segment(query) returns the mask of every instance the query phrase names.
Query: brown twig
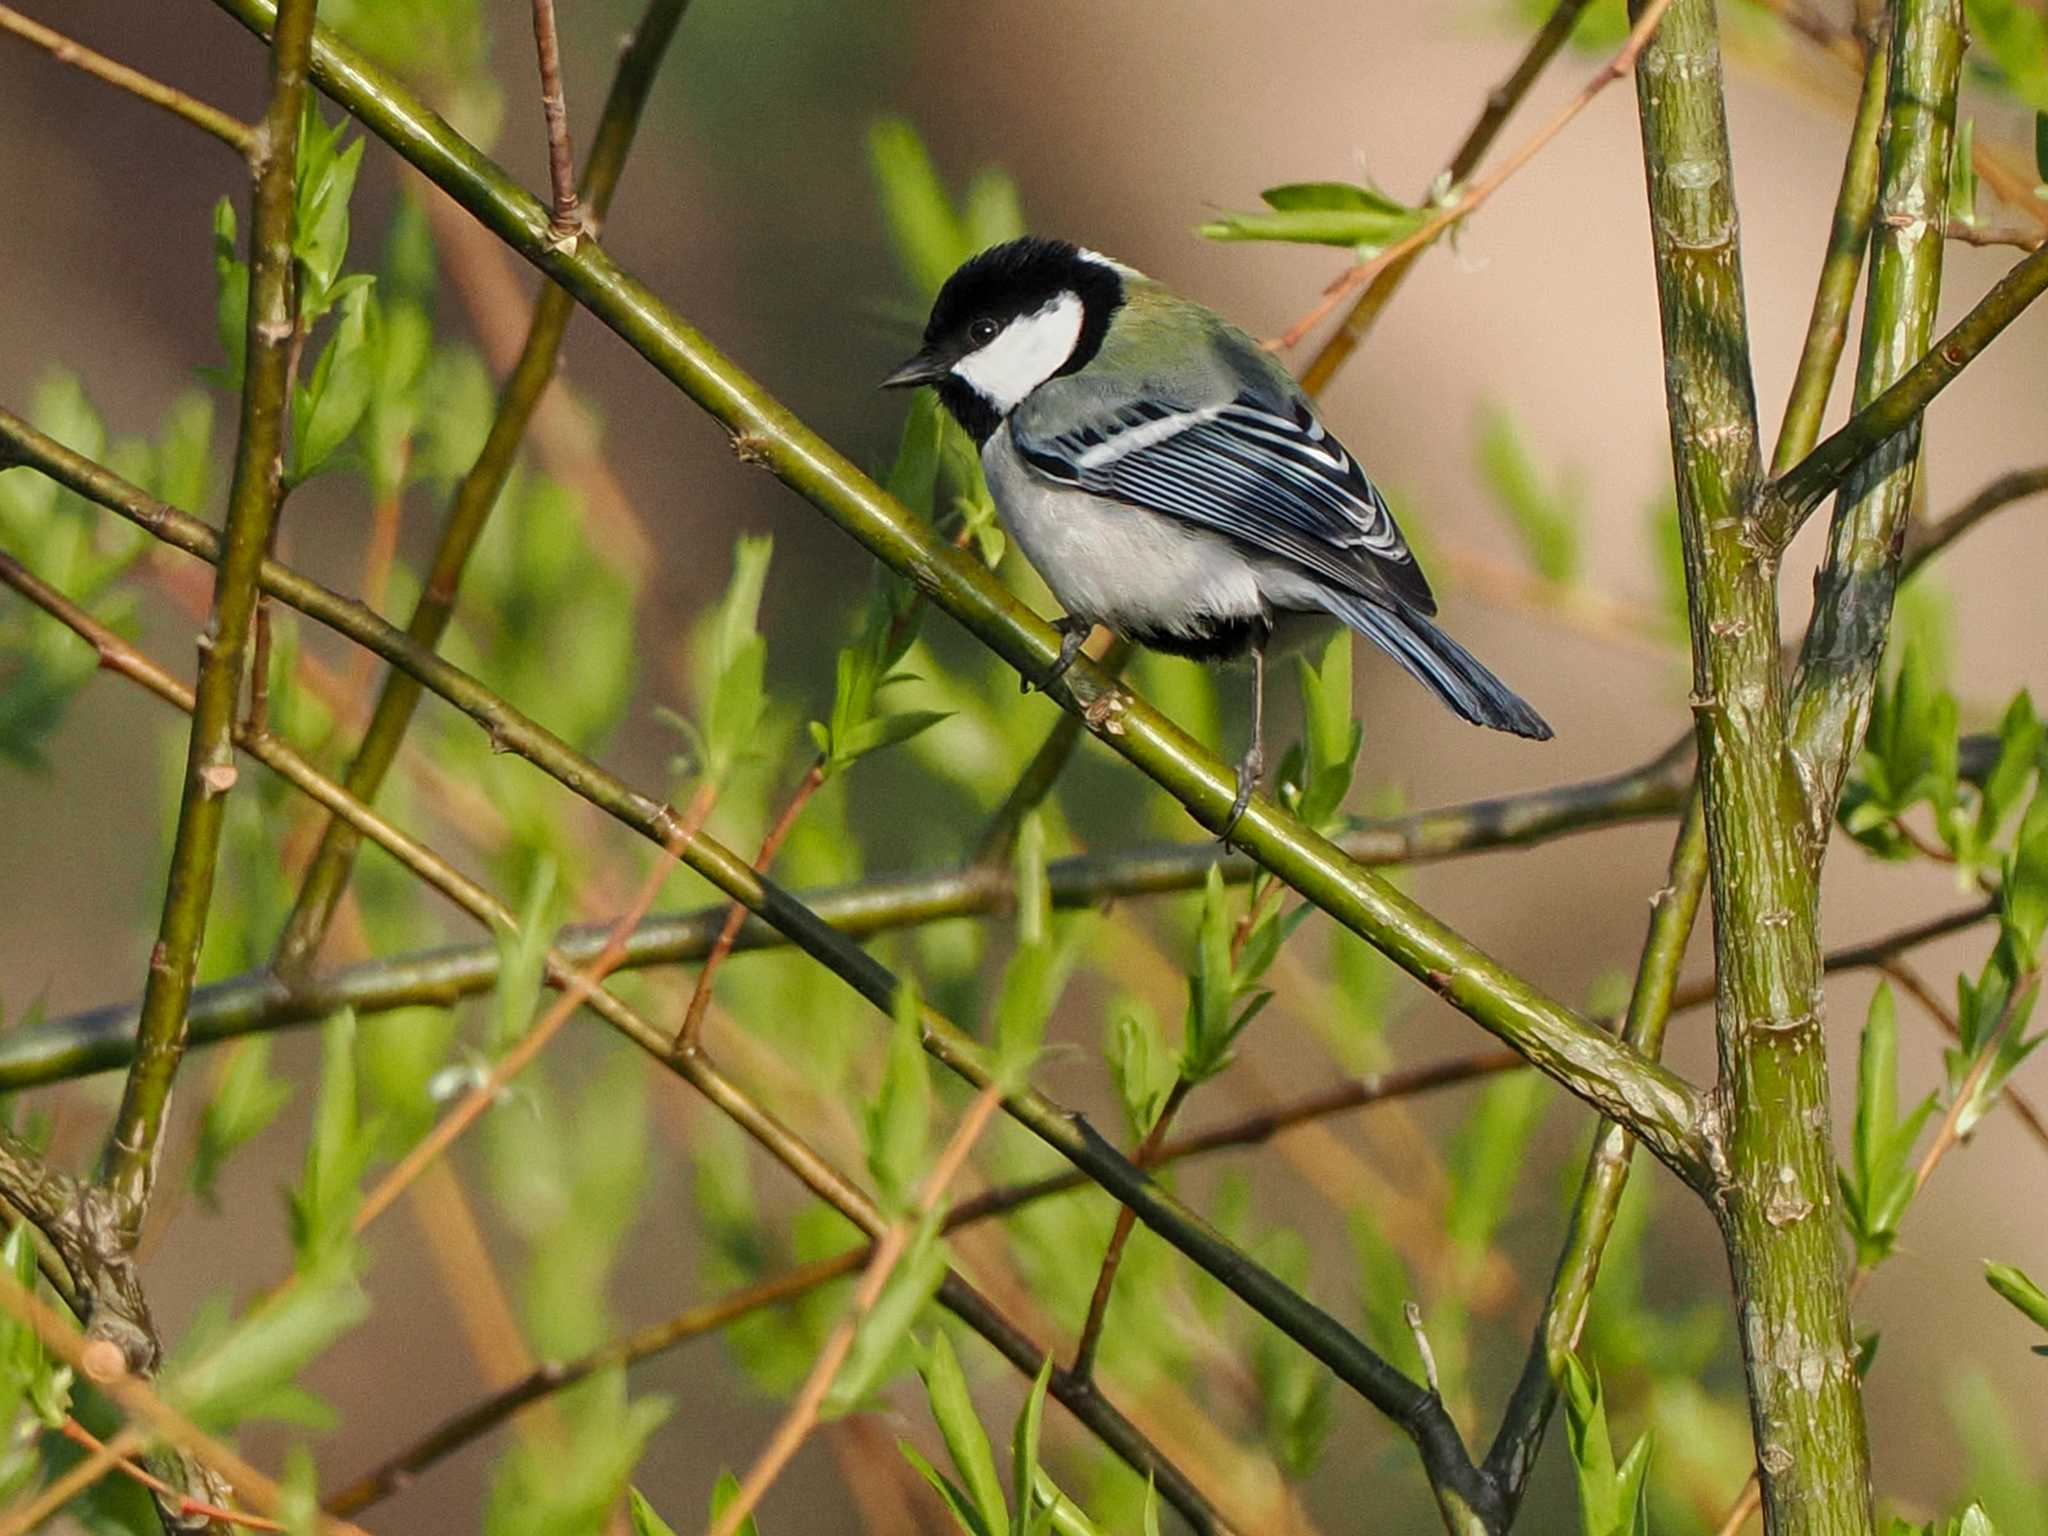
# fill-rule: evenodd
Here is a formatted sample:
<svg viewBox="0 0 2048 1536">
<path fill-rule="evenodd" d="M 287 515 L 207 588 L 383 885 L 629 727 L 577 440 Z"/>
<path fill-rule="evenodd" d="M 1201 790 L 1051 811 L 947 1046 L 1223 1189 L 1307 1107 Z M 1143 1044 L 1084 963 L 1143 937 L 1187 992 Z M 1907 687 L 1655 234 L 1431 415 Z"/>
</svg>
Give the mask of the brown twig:
<svg viewBox="0 0 2048 1536">
<path fill-rule="evenodd" d="M 283 1501 L 282 1487 L 228 1446 L 214 1439 L 160 1397 L 142 1378 L 130 1372 L 120 1350 L 105 1340 L 88 1341 L 79 1330 L 4 1270 L 0 1268 L 0 1307 L 30 1326 L 48 1350 L 120 1407 L 131 1419 L 146 1422 L 159 1436 L 224 1478 L 267 1515 L 277 1516 Z M 318 1522 L 321 1530 L 367 1536 L 358 1527 L 323 1516 Z"/>
<path fill-rule="evenodd" d="M 556 248 L 572 250 L 585 232 L 578 196 L 556 26 L 554 0 L 533 0 L 533 23 L 546 131 L 552 196 L 550 235 Z"/>
<path fill-rule="evenodd" d="M 1445 168 L 1445 180 L 1452 185 L 1468 177 L 1532 86 L 1572 33 L 1590 0 L 1559 0 L 1509 76 L 1490 93 L 1481 112 Z M 1361 343 L 1417 261 L 1419 251 L 1388 265 L 1371 283 L 1300 374 L 1299 384 L 1312 397 L 1319 396 Z"/>
<path fill-rule="evenodd" d="M 1099 1270 L 1082 1331 L 1077 1344 L 1070 1374 L 1085 1383 L 1092 1376 L 1116 1275 L 1125 1249 L 1135 1225 L 1135 1213 L 1127 1206 L 1120 1206 Z M 1133 1161 L 1142 1169 L 1157 1161 L 1171 1123 L 1194 1084 L 1184 1076 L 1178 1078 L 1146 1135 L 1133 1153 Z"/>
<path fill-rule="evenodd" d="M 639 1363 L 766 1307 L 783 1304 L 859 1271 L 874 1252 L 866 1243 L 754 1283 L 607 1344 L 570 1362 L 544 1362 L 525 1378 L 469 1406 L 335 1495 L 326 1506 L 336 1515 L 352 1515 L 409 1485 L 419 1474 L 485 1434 L 533 1402 L 578 1383 L 600 1370 Z M 1502 1050 L 1347 1081 L 1296 1100 L 1171 1140 L 1158 1150 L 1154 1167 L 1218 1151 L 1260 1145 L 1290 1129 L 1354 1109 L 1387 1103 L 1523 1067 L 1520 1055 Z M 1068 1169 L 1039 1179 L 994 1187 L 951 1207 L 942 1228 L 948 1233 L 998 1217 L 1032 1203 L 1081 1189 L 1090 1182 L 1076 1170 Z"/>
<path fill-rule="evenodd" d="M 1270 345 L 1279 351 L 1293 348 L 1350 293 L 1396 263 L 1425 247 L 1443 233 L 1470 216 L 1568 126 L 1607 86 L 1628 75 L 1656 28 L 1671 0 L 1650 0 L 1622 46 L 1561 111 L 1487 175 L 1475 181 L 1413 233 L 1367 262 L 1353 265 L 1332 282 L 1316 305 Z"/>
<path fill-rule="evenodd" d="M 169 112 L 226 144 L 247 159 L 255 142 L 256 130 L 250 125 L 187 94 L 113 60 L 25 16 L 9 6 L 0 3 L 0 30 L 15 35 L 47 51 L 53 58 Z"/>
<path fill-rule="evenodd" d="M 749 914 L 745 906 L 734 902 L 701 968 L 674 1043 L 678 1052 L 694 1048 L 700 1035 L 703 1018 L 711 1000 L 711 985 L 716 972 L 730 953 Z M 752 866 L 757 873 L 766 874 L 805 807 L 825 780 L 823 759 L 812 762 L 761 843 Z"/>
<path fill-rule="evenodd" d="M 922 1215 L 936 1205 L 1000 1103 L 1002 1091 L 999 1083 L 992 1083 L 979 1092 L 963 1116 L 950 1141 L 922 1183 L 914 1209 L 893 1223 L 878 1240 L 851 1308 L 822 1348 L 809 1376 L 771 1440 L 712 1529 L 711 1536 L 733 1536 L 807 1437 L 832 1385 L 853 1344 L 858 1327 L 877 1302 L 887 1281 L 908 1250 Z"/>
<path fill-rule="evenodd" d="M 104 1460 L 111 1469 L 117 1470 L 158 1496 L 161 1502 L 177 1517 L 193 1516 L 220 1521 L 258 1531 L 281 1532 L 287 1529 L 281 1522 L 219 1506 L 192 1497 L 139 1466 L 114 1444 L 101 1441 L 74 1418 L 67 1417 L 59 1427 L 60 1432 L 89 1452 L 94 1461 Z"/>
<path fill-rule="evenodd" d="M 676 831 L 650 869 L 632 903 L 616 920 L 599 955 L 587 966 L 574 973 L 566 987 L 537 1022 L 494 1063 L 490 1071 L 400 1159 L 363 1200 L 352 1225 L 358 1234 L 369 1226 L 419 1174 L 496 1101 L 506 1084 L 531 1062 L 573 1014 L 597 993 L 605 978 L 625 959 L 627 938 L 649 910 L 685 850 L 703 826 L 716 800 L 715 786 L 706 781 L 692 798 Z"/>
<path fill-rule="evenodd" d="M 75 1498 L 116 1468 L 123 1460 L 144 1449 L 149 1438 L 134 1426 L 125 1426 L 110 1442 L 98 1444 L 98 1448 L 82 1458 L 63 1474 L 43 1487 L 32 1500 L 22 1505 L 8 1518 L 0 1522 L 0 1536 L 26 1536 L 39 1529 Z"/>
</svg>

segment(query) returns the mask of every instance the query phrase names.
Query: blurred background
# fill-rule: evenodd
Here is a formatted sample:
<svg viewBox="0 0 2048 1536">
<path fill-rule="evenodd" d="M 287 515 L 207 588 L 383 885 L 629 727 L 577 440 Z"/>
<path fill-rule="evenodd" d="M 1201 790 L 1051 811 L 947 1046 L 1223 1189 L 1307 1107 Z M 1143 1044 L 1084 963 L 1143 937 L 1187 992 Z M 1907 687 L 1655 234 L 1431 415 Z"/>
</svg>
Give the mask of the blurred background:
<svg viewBox="0 0 2048 1536">
<path fill-rule="evenodd" d="M 923 301 L 892 255 L 868 151 L 877 118 L 907 119 L 953 188 L 990 165 L 1013 176 L 1029 227 L 1109 251 L 1269 336 L 1304 312 L 1345 259 L 1336 251 L 1204 241 L 1194 227 L 1279 181 L 1366 180 L 1417 199 L 1524 44 L 1534 6 L 1041 0 L 1035 5 L 695 0 L 603 231 L 607 249 L 828 438 L 875 469 L 893 455 L 904 402 L 872 388 L 921 327 Z M 1376 655 L 1357 659 L 1360 812 L 1500 794 L 1636 765 L 1686 727 L 1686 666 L 1667 619 L 1668 554 L 1654 527 L 1670 481 L 1635 103 L 1612 89 L 1410 280 L 1324 407 L 1422 545 L 1453 631 L 1548 715 L 1558 739 L 1540 747 L 1464 728 Z M 736 534 L 774 537 L 762 614 L 780 742 L 711 824 L 749 848 L 809 753 L 794 728 L 829 704 L 833 652 L 857 626 L 869 562 L 806 504 L 734 458 L 722 433 L 617 340 L 580 314 L 571 328 L 549 474 L 569 483 L 573 545 L 523 661 L 506 659 L 520 609 L 467 612 L 456 649 L 537 719 L 586 741 L 636 786 L 665 787 L 679 742 L 655 711 L 692 705 L 691 639 L 729 579 Z M 479 1137 L 456 1154 L 458 1204 L 394 1215 L 372 1240 L 372 1320 L 311 1373 L 338 1421 L 316 1444 L 324 1478 L 346 1477 L 479 1393 L 495 1369 L 455 1225 L 512 1276 L 509 1326 L 546 1351 L 663 1315 L 749 1272 L 721 1254 L 709 1177 L 745 1180 L 773 1253 L 805 1203 L 670 1080 L 648 1081 L 580 1023 L 551 1053 L 549 1099 L 564 1146 L 555 1184 Z M 149 435 L 218 354 L 210 222 L 218 198 L 246 199 L 235 156 L 133 100 L 0 38 L 0 402 L 19 411 L 73 373 L 113 433 Z M 2006 1456 L 2007 1497 L 2048 1532 L 2038 1362 L 1978 1275 L 1983 1255 L 2048 1270 L 2042 1147 L 1999 1113 L 1945 1164 L 1857 1313 L 1884 1341 L 1869 1395 L 1880 1492 L 1924 1518 Z M 0 764 L 0 1002 L 8 1022 L 132 998 L 154 929 L 184 725 L 111 677 L 80 690 L 36 765 Z M 1853 99 L 1847 70 L 1747 8 L 1730 15 L 1730 108 L 1759 399 L 1774 426 L 1801 339 Z M 1389 1113 L 1341 1118 L 1188 1170 L 1185 1193 L 1295 1230 L 1309 1290 L 1341 1317 L 1358 1317 L 1356 1219 L 1390 1236 L 1414 1272 L 1479 1091 L 1466 1088 Z M 913 659 L 961 715 L 837 788 L 785 868 L 797 883 L 956 863 L 1056 709 L 1015 686 L 936 616 Z M 1641 1306 L 1673 1333 L 1692 1391 L 1617 1356 L 1609 1389 L 1623 1433 L 1658 1427 L 1660 1529 L 1709 1529 L 1748 1466 L 1722 1248 L 1706 1214 L 1645 1160 Z M 1658 823 L 1415 870 L 1405 883 L 1428 907 L 1559 997 L 1611 1002 L 1638 948 L 1671 835 Z M 1118 1293 L 1128 1318 L 1156 1275 L 1192 1365 L 1177 1385 L 1130 1363 L 1111 1383 L 1168 1430 L 1191 1398 L 1234 1430 L 1234 1448 L 1189 1460 L 1278 1529 L 1425 1529 L 1433 1521 L 1408 1449 L 1347 1396 L 1289 1501 L 1261 1436 L 1258 1385 L 1208 1356 L 1216 1324 L 1173 1261 L 1154 1253 Z M 1184 1123 L 1212 1123 L 1373 1064 L 1430 1060 L 1484 1046 L 1473 1025 L 1309 927 L 1233 1072 L 1202 1093 Z M 386 802 L 519 888 L 550 849 L 565 916 L 610 916 L 638 880 L 644 854 L 624 829 L 569 813 L 529 773 L 452 742 L 467 728 L 430 700 L 415 737 L 452 743 Z M 883 1039 L 860 1007 L 776 962 L 740 957 L 721 980 L 714 1047 L 828 1143 L 856 1118 Z M 747 1465 L 817 1324 L 782 1318 L 737 1349 L 707 1338 L 637 1369 L 632 1390 L 673 1399 L 635 1481 L 687 1528 L 719 1467 Z M 2020 688 L 2048 686 L 2039 592 L 2048 532 L 2038 502 L 1996 519 L 1945 556 L 1913 601 L 1978 729 Z M 1456 1300 L 1470 1315 L 1468 1433 L 1491 1431 L 1549 1271 L 1589 1127 L 1579 1107 L 1544 1089 L 1525 1168 Z M 287 1262 L 276 1191 L 297 1175 L 310 1086 L 221 1173 L 217 1211 L 163 1202 L 146 1275 L 170 1335 L 223 1284 L 246 1297 Z M 1061 1005 L 1040 1083 L 1121 1127 L 1097 1047 L 1126 1000 L 1178 1021 L 1191 907 L 1184 899 L 1111 915 Z M 940 1530 L 938 1507 L 894 1463 L 898 1434 L 934 1444 L 922 1397 L 898 1384 L 879 1409 L 816 1435 L 765 1506 L 764 1530 Z M 2042 453 L 2048 314 L 2030 314 L 1944 396 L 1931 419 L 1925 480 L 1932 512 Z M 577 1196 L 578 1136 L 627 1098 L 647 1109 L 645 1146 L 627 1153 L 633 1225 L 592 1281 L 605 1299 L 557 1340 L 537 1313 L 535 1209 Z M 265 99 L 263 50 L 211 5 L 67 0 L 40 18 L 250 120 Z M 525 6 L 485 0 L 477 68 L 414 69 L 419 86 L 536 190 L 547 180 Z M 432 204 L 439 337 L 474 348 L 471 395 L 517 345 L 534 281 Z M 1052 822 L 1053 851 L 1202 833 L 1120 762 L 1084 741 Z M 1825 937 L 1843 944 L 1960 903 L 1951 871 L 1875 861 L 1845 841 L 1827 866 Z M 1582 603 L 1546 599 L 1488 466 L 1488 428 L 1510 434 L 1577 521 Z M 262 878 L 304 860 L 307 828 L 280 815 L 245 828 L 208 974 L 260 962 L 280 914 Z M 292 499 L 285 553 L 335 586 L 358 591 L 372 508 L 358 480 L 330 475 Z M 501 1431 L 373 1513 L 378 1531 L 474 1525 L 508 1438 Z M 592 0 L 560 8 L 571 120 L 584 146 L 634 5 Z M 189 676 L 197 568 L 158 552 L 127 582 L 140 643 Z M 340 925 L 329 962 L 471 937 L 441 909 L 420 904 Z M 401 199 L 423 194 L 372 141 L 355 202 L 354 265 L 375 265 Z M 1213 702 L 1174 668 L 1139 678 L 1237 752 L 1248 683 L 1227 674 Z M 1004 943 L 957 925 L 883 950 L 934 977 L 982 975 Z M 38 1092 L 63 1156 L 90 1156 L 116 1080 Z M 1838 1106 L 1850 1102 L 1868 977 L 1830 984 Z M 1073 1288 L 1018 1259 L 1014 1237 L 961 1243 L 963 1263 L 1046 1298 Z M 2015 253 L 1951 244 L 1942 323 L 1973 302 Z M 779 1060 L 830 1028 L 845 1100 L 808 1102 Z M 1516 144 L 1584 82 L 1597 53 L 1563 54 L 1502 139 Z M 1048 1416 L 1054 1466 L 1115 1510 L 1115 1483 L 1057 1409 Z M 422 483 L 403 500 L 396 593 L 430 546 L 442 492 Z M 1940 1080 L 1939 1038 L 1902 1012 L 1902 1092 L 1914 1099 Z M 1552 1443 L 1524 1528 L 1558 1529 L 1570 1507 L 1569 1463 Z M 453 782 L 504 808 L 511 842 L 482 848 L 446 801 Z M 1675 1022 L 1668 1056 L 1696 1079 L 1713 1073 L 1710 1017 Z M 1924 953 L 1938 990 L 1983 959 L 1981 929 Z M 1984 92 L 1968 100 L 1981 139 L 2023 145 L 2023 117 Z M 1022 1391 L 982 1355 L 972 1371 L 991 1425 L 1006 1423 Z M 656 1018 L 676 1017 L 691 977 L 669 971 L 633 982 Z M 1786 564 L 1787 624 L 1802 621 L 1817 527 Z M 1110 1207 L 1090 1198 L 1069 1260 L 1090 1277 Z M 319 1041 L 284 1036 L 271 1070 L 311 1085 Z M 359 691 L 372 673 L 311 632 L 305 651 Z M 204 1091 L 186 1087 L 172 1159 L 190 1157 Z M 678 876 L 662 906 L 701 906 L 710 888 Z M 217 396 L 214 453 L 224 466 L 234 406 Z M 1047 1300 L 1042 1328 L 1071 1338 L 1070 1303 Z M 292 1435 L 259 1427 L 247 1444 L 273 1459 Z M 990 1142 L 989 1177 L 1027 1156 Z"/>
</svg>

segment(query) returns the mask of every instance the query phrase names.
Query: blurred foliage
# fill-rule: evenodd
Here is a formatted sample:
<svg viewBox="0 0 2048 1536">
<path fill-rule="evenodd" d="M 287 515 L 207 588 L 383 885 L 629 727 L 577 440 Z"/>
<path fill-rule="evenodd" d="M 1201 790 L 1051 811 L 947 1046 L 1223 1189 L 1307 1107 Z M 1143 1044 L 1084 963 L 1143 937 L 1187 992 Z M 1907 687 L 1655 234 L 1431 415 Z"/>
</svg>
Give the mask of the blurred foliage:
<svg viewBox="0 0 2048 1536">
<path fill-rule="evenodd" d="M 1187 830 L 1167 796 L 1117 785 L 1085 754 L 1014 837 L 1010 921 L 944 924 L 872 941 L 911 984 L 887 1021 L 794 951 L 762 952 L 720 970 L 709 1041 L 736 1078 L 912 1233 L 828 1392 L 824 1416 L 922 1407 L 938 1440 L 902 1444 L 914 1491 L 971 1536 L 1160 1530 L 1158 1492 L 1045 1407 L 1051 1365 L 1024 1383 L 931 1303 L 951 1261 L 932 1166 L 968 1099 L 922 1049 L 922 1001 L 978 1029 L 1004 1079 L 1061 1073 L 1138 1143 L 1177 1100 L 1224 1078 L 1262 1104 L 1283 1051 L 1319 1081 L 1406 1061 L 1413 992 L 1378 954 L 1263 879 L 1100 912 L 1053 911 L 1047 868 L 1069 854 Z M 714 790 L 719 831 L 756 842 L 811 768 L 822 779 L 777 859 L 775 877 L 796 889 L 956 858 L 1045 736 L 1052 707 L 1017 699 L 1012 672 L 924 615 L 916 590 L 883 573 L 847 609 L 795 618 L 835 658 L 829 685 L 790 664 L 770 540 L 737 536 L 723 594 L 678 635 L 642 636 L 645 583 L 592 528 L 578 487 L 521 461 L 472 559 L 446 652 L 575 746 L 601 754 L 656 708 L 681 737 L 676 786 Z M 646 854 L 451 710 L 427 709 L 379 806 L 519 900 L 490 1000 L 324 1020 L 315 1055 L 259 1035 L 187 1064 L 184 1091 L 199 1107 L 188 1171 L 209 1223 L 298 1154 L 278 1225 L 292 1269 L 266 1290 L 228 1264 L 163 1368 L 166 1395 L 210 1430 L 285 1425 L 293 1518 L 311 1520 L 315 1437 L 339 1416 L 307 1377 L 370 1318 L 379 1254 L 355 1232 L 365 1189 L 533 1026 L 551 937 L 568 915 L 615 911 Z M 1432 1369 L 1455 1419 L 1476 1430 L 1525 1344 L 1566 1196 L 1530 1176 L 1557 1156 L 1544 1078 L 1501 1075 L 1442 1109 L 1376 1108 L 1367 1157 L 1348 1128 L 1304 1134 L 1286 1153 L 1300 1178 L 1162 1168 L 1155 1174 L 1290 1286 L 1339 1295 L 1371 1345 L 1417 1379 Z M 849 1220 L 798 1193 L 728 1119 L 662 1103 L 640 1058 L 594 1034 L 527 1068 L 443 1170 L 457 1202 L 485 1196 L 492 1250 L 524 1350 L 561 1361 L 616 1339 L 631 1271 L 655 1251 L 678 1301 L 727 1292 L 862 1242 Z M 1875 857 L 1939 862 L 1964 889 L 1995 891 L 1997 938 L 1955 985 L 1957 1029 L 1936 1086 L 1913 1098 L 1891 989 L 1879 988 L 1864 1025 L 1839 1212 L 1860 1267 L 1898 1250 L 1937 1123 L 1967 1138 L 2027 1054 L 2048 903 L 2048 730 L 2023 692 L 1994 716 L 1951 688 L 1927 597 L 1911 597 L 1840 822 Z M 287 486 L 414 527 L 473 465 L 497 407 L 491 370 L 436 317 L 437 255 L 424 212 L 407 193 L 373 231 L 354 198 L 365 141 L 310 110 L 302 127 L 294 263 L 303 328 Z M 1616 1217 L 1587 1325 L 1560 1383 L 1579 1528 L 1590 1536 L 1709 1531 L 1751 1464 L 1732 1330 L 1717 1297 L 1661 1261 L 1658 1186 L 1637 1178 Z M 1341 1489 L 1392 1466 L 1393 1429 L 1361 1417 L 1312 1358 L 1142 1227 L 1127 1247 L 1098 1366 L 1118 1395 L 1199 1448 L 1201 1481 L 1251 1508 L 1294 1486 Z M 493 1451 L 482 1529 L 500 1536 L 671 1531 L 632 1482 L 667 1460 L 663 1426 L 700 1406 L 638 1392 L 615 1365 L 557 1394 L 546 1434 L 513 1434 Z M 29 412 L 38 427 L 197 515 L 219 500 L 214 413 L 239 388 L 248 280 L 232 201 L 211 222 L 219 360 L 146 437 L 113 437 L 73 376 L 48 374 Z M 986 167 L 952 190 L 914 127 L 893 117 L 868 126 L 866 162 L 907 305 L 923 306 L 959 261 L 1026 228 L 1018 184 Z M 728 126 L 808 83 L 850 115 L 873 18 L 781 2 L 742 19 L 753 45 L 720 51 L 717 30 L 686 52 L 692 113 Z M 251 771 L 229 803 L 202 978 L 264 968 L 319 818 L 277 779 Z M 0 473 L 0 546 L 125 634 L 148 538 L 35 474 Z M 321 19 L 422 85 L 483 140 L 503 113 L 479 0 L 326 0 Z M 1326 832 L 1405 803 L 1362 764 L 1351 640 L 1293 658 L 1298 736 L 1274 777 L 1286 807 Z M 1116 1207 L 1088 1188 L 1018 1206 L 968 1252 L 1029 1304 L 1037 1337 L 1069 1339 L 1084 1318 Z M 1589 593 L 1583 472 L 1554 465 L 1504 405 L 1478 421 L 1473 463 L 1531 572 L 1567 604 Z M 1045 588 L 1003 538 L 973 444 L 925 394 L 911 401 L 885 482 L 1041 610 Z M 40 770 L 95 657 L 57 624 L 15 602 L 0 606 L 0 753 L 8 772 Z M 16 1320 L 0 1316 L 0 1500 L 12 1500 L 77 1458 L 52 1427 L 110 1417 Z M 1429 216 L 1365 183 L 1287 183 L 1202 226 L 1211 238 L 1331 244 L 1370 260 Z M 1978 1509 L 1906 1532 L 2048 1536 L 2048 1497 L 1991 1386 L 1959 1368 L 1950 1402 Z M 305 625 L 275 613 L 269 728 L 330 767 L 353 750 L 363 691 Z M 749 1391 L 788 1398 L 850 1313 L 843 1282 L 738 1318 L 719 1343 Z M 357 874 L 336 952 L 400 953 L 474 935 L 374 851 Z M 2048 112 L 2040 11 L 2025 0 L 1970 0 L 1979 69 L 2019 101 Z M 1212 672 L 1149 653 L 1131 662 L 1134 683 L 1209 743 L 1231 722 Z M 1669 487 L 1649 507 L 1647 640 L 1681 654 L 1687 622 Z M 984 1180 L 1034 1180 L 1063 1166 L 1017 1127 L 997 1121 L 974 1159 Z M 94 1530 L 150 1531 L 155 1517 L 129 1483 L 93 1491 Z M 1986 1279 L 2031 1324 L 2048 1329 L 2048 1297 L 2017 1267 L 1991 1264 Z M 157 741 L 162 824 L 175 804 L 186 729 L 166 716 Z M 420 591 L 419 541 L 403 539 L 382 606 L 403 613 Z M 628 974 L 615 985 L 660 1020 L 681 1002 L 665 978 Z M 1589 6 L 1577 40 L 1610 48 L 1626 28 L 1622 5 Z M 1962 733 L 1991 723 L 1998 741 L 1987 772 L 1964 773 Z M 787 164 L 797 130 L 779 115 L 748 151 Z M 37 1272 L 27 1229 L 12 1229 L 0 1258 L 25 1285 Z M 1733 8 L 1740 38 L 1767 35 L 1757 6 Z M 690 1229 L 683 1262 L 657 1245 L 678 1218 Z M 679 871 L 664 894 L 696 905 L 703 886 Z M 708 1497 L 713 1519 L 738 1492 L 728 1472 Z M 185 623 L 202 611 L 189 585 L 172 589 Z"/>
</svg>

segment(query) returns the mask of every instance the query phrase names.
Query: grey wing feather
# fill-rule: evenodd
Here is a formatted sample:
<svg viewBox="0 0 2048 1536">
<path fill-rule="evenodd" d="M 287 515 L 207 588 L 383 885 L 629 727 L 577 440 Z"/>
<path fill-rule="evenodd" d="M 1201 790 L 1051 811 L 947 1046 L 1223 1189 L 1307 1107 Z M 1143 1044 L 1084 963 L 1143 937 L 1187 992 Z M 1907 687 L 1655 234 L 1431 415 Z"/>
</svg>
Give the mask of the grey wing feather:
<svg viewBox="0 0 2048 1536">
<path fill-rule="evenodd" d="M 1427 615 L 1437 611 L 1433 596 L 1383 498 L 1350 454 L 1317 420 L 1305 399 L 1274 398 L 1265 390 L 1246 389 L 1225 405 L 1185 408 L 1139 400 L 1052 436 L 1035 433 L 1016 415 L 1009 426 L 1020 454 L 1033 469 L 1053 480 L 1195 523 L 1294 563 L 1361 596 L 1390 592 Z"/>
</svg>

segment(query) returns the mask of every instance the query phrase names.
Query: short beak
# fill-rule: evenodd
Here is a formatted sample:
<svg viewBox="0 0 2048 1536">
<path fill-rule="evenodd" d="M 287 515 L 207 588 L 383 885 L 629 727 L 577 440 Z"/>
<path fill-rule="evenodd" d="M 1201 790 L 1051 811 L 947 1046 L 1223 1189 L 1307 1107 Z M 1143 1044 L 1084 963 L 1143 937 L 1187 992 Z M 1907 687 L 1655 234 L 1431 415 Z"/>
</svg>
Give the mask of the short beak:
<svg viewBox="0 0 2048 1536">
<path fill-rule="evenodd" d="M 926 350 L 913 356 L 882 380 L 879 387 L 885 389 L 910 388 L 940 382 L 948 372 L 947 366 Z"/>
</svg>

